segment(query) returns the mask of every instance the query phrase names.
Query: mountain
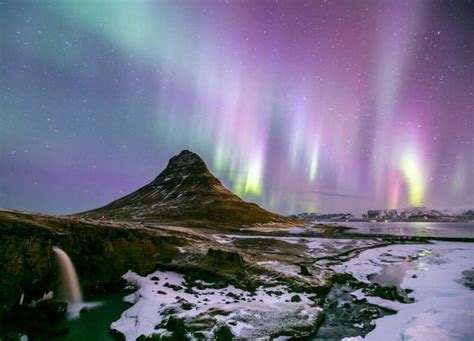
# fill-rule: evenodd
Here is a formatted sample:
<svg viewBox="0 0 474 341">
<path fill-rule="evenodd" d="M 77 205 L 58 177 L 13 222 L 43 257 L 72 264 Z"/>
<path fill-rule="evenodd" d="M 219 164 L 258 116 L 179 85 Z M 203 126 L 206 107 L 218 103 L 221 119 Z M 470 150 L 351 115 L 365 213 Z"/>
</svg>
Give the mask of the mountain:
<svg viewBox="0 0 474 341">
<path fill-rule="evenodd" d="M 299 220 L 310 222 L 319 221 L 341 221 L 354 220 L 355 218 L 352 214 L 348 213 L 342 213 L 324 214 L 312 213 L 305 212 L 301 213 L 288 216 L 290 219 L 294 219 Z"/>
<path fill-rule="evenodd" d="M 357 216 L 347 213 L 324 214 L 318 213 L 301 213 L 288 216 L 288 218 L 310 222 L 321 221 L 331 221 L 335 222 L 350 221 L 383 221 L 387 220 L 392 221 L 415 221 L 448 222 L 453 222 L 474 221 L 474 210 L 470 209 L 458 210 L 439 210 L 422 207 L 408 207 L 410 208 L 394 209 L 381 209 L 369 210 L 361 216 Z"/>
<path fill-rule="evenodd" d="M 126 220 L 165 223 L 176 225 L 199 226 L 210 226 L 221 225 L 238 227 L 245 225 L 268 223 L 294 223 L 291 219 L 269 212 L 255 204 L 244 201 L 223 186 L 219 180 L 211 174 L 203 160 L 196 154 L 188 150 L 184 150 L 170 159 L 166 168 L 150 183 L 130 194 L 112 202 L 106 206 L 75 215 L 77 216 L 94 219 L 117 220 Z"/>
<path fill-rule="evenodd" d="M 388 209 L 368 210 L 366 214 L 363 215 L 363 218 L 369 220 L 390 220 L 431 221 L 468 221 L 474 219 L 473 210 L 462 210 L 458 211 L 450 210 L 438 210 L 425 207 L 408 207 L 410 208 L 394 209 Z"/>
<path fill-rule="evenodd" d="M 426 219 L 440 219 L 444 214 L 440 211 L 423 207 L 409 207 L 411 208 L 395 209 L 386 209 L 368 210 L 366 214 L 367 219 Z"/>
</svg>

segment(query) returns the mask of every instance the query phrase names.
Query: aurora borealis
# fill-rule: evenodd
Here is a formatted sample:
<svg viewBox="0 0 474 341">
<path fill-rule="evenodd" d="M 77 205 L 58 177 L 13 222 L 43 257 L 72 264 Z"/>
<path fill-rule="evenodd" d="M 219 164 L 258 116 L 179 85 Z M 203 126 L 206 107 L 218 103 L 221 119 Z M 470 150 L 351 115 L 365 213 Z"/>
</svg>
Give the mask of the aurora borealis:
<svg viewBox="0 0 474 341">
<path fill-rule="evenodd" d="M 0 102 L 0 207 L 68 214 L 100 206 L 149 182 L 165 167 L 168 159 L 185 147 L 201 155 L 213 173 L 236 193 L 271 210 L 285 214 L 306 211 L 329 212 L 360 212 L 367 209 L 423 205 L 436 208 L 456 208 L 474 205 L 474 3 L 467 1 L 157 1 L 1 1 L 0 6 L 1 29 Z"/>
</svg>

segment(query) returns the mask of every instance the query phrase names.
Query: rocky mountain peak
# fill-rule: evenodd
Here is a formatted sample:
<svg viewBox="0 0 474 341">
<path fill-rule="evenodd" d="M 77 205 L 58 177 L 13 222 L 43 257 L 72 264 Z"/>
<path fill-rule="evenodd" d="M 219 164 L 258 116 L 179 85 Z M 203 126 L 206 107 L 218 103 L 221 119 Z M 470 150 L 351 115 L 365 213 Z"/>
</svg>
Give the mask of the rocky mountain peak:
<svg viewBox="0 0 474 341">
<path fill-rule="evenodd" d="M 195 153 L 188 150 L 182 150 L 179 154 L 174 156 L 170 159 L 168 164 L 165 170 L 169 169 L 175 171 L 181 171 L 187 169 L 206 171 L 208 171 L 205 163 L 200 156 Z"/>
<path fill-rule="evenodd" d="M 246 202 L 226 188 L 221 183 L 208 169 L 204 161 L 196 154 L 188 150 L 184 150 L 171 158 L 166 168 L 150 183 L 130 194 L 100 208 L 78 214 L 80 216 L 96 219 L 147 221 L 196 226 L 224 225 L 237 227 L 246 224 L 277 222 L 282 223 L 292 223 L 289 219 L 267 211 L 255 204 Z"/>
<path fill-rule="evenodd" d="M 190 185 L 195 185 L 201 188 L 208 187 L 213 185 L 220 186 L 221 184 L 219 180 L 213 176 L 200 156 L 195 153 L 188 150 L 182 150 L 179 154 L 172 157 L 169 161 L 167 166 L 154 180 L 150 185 L 164 187 L 168 190 L 179 189 L 183 191 L 188 192 Z"/>
</svg>

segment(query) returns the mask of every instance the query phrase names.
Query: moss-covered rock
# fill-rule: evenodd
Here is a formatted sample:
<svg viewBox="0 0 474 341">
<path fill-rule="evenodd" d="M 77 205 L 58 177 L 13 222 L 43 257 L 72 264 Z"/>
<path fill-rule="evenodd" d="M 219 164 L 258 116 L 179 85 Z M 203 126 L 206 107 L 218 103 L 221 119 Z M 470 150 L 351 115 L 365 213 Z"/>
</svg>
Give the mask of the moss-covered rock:
<svg viewBox="0 0 474 341">
<path fill-rule="evenodd" d="M 305 265 L 301 264 L 300 265 L 300 275 L 307 276 L 311 276 L 311 275 L 308 269 Z"/>
<path fill-rule="evenodd" d="M 402 289 L 392 286 L 381 286 L 377 284 L 372 284 L 363 289 L 364 293 L 369 296 L 376 296 L 384 299 L 401 302 L 402 303 L 411 303 L 413 300 L 409 298 L 406 291 Z"/>
<path fill-rule="evenodd" d="M 170 316 L 166 324 L 166 329 L 171 332 L 172 332 L 172 336 L 164 336 L 163 335 L 162 340 L 170 340 L 182 341 L 189 340 L 189 337 L 187 335 L 188 332 L 185 325 L 184 320 L 181 319 L 174 316 Z"/>
<path fill-rule="evenodd" d="M 291 298 L 291 302 L 301 302 L 301 297 L 298 295 L 293 295 Z"/>
<path fill-rule="evenodd" d="M 234 336 L 231 330 L 226 324 L 222 325 L 215 331 L 213 339 L 217 341 L 232 341 L 234 338 Z"/>
<path fill-rule="evenodd" d="M 9 339 L 6 337 L 12 330 L 12 336 L 17 331 L 22 331 L 28 334 L 31 339 L 42 338 L 47 338 L 51 339 L 56 338 L 66 333 L 67 329 L 63 323 L 68 303 L 54 300 L 44 300 L 33 304 L 16 306 L 5 315 L 2 320 L 0 326 L 5 327 L 0 329 L 0 336 L 4 339 Z"/>
<path fill-rule="evenodd" d="M 220 265 L 223 265 L 240 266 L 244 264 L 244 260 L 243 259 L 238 253 L 234 252 L 230 252 L 209 248 L 207 254 L 211 261 L 216 263 Z"/>
</svg>

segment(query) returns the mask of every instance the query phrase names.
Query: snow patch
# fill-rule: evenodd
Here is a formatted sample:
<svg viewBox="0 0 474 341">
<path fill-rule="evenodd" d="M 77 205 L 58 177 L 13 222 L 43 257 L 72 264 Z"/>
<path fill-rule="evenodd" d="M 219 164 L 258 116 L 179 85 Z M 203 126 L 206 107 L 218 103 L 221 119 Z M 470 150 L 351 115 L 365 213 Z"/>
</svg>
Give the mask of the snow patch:
<svg viewBox="0 0 474 341">
<path fill-rule="evenodd" d="M 144 277 L 130 271 L 122 277 L 130 284 L 138 290 L 123 299 L 134 305 L 126 310 L 119 319 L 111 324 L 111 328 L 123 334 L 127 340 L 134 340 L 142 335 L 147 336 L 167 333 L 164 329 L 157 327 L 168 319 L 171 309 L 175 310 L 174 316 L 188 320 L 194 320 L 214 318 L 216 323 L 223 323 L 227 324 L 236 337 L 248 338 L 266 337 L 276 331 L 283 330 L 287 327 L 314 324 L 321 309 L 314 304 L 308 295 L 299 294 L 300 302 L 292 302 L 293 293 L 285 286 L 281 285 L 270 287 L 260 287 L 253 293 L 242 290 L 231 285 L 221 289 L 210 288 L 211 283 L 202 281 L 194 282 L 193 285 L 199 284 L 199 288 L 193 286 L 190 291 L 183 276 L 175 272 L 157 271 Z M 183 303 L 187 305 L 186 309 L 183 308 Z M 213 315 L 208 314 L 212 309 Z"/>
<path fill-rule="evenodd" d="M 365 340 L 474 340 L 474 329 L 471 324 L 474 319 L 474 296 L 472 291 L 462 284 L 463 271 L 472 269 L 474 265 L 474 243 L 437 242 L 429 245 L 393 245 L 364 251 L 357 257 L 332 269 L 341 272 L 346 272 L 350 273 L 360 280 L 368 281 L 367 277 L 372 274 L 380 272 L 387 265 L 408 260 L 414 264 L 414 269 L 406 272 L 400 287 L 413 290 L 411 294 L 416 302 L 409 304 L 405 304 L 364 296 L 370 303 L 381 306 L 385 306 L 398 311 L 395 315 L 385 316 L 375 321 L 376 327 L 373 331 L 366 335 Z M 352 293 L 355 297 L 362 298 L 361 292 L 357 291 Z M 348 337 L 344 340 L 353 340 Z"/>
</svg>

